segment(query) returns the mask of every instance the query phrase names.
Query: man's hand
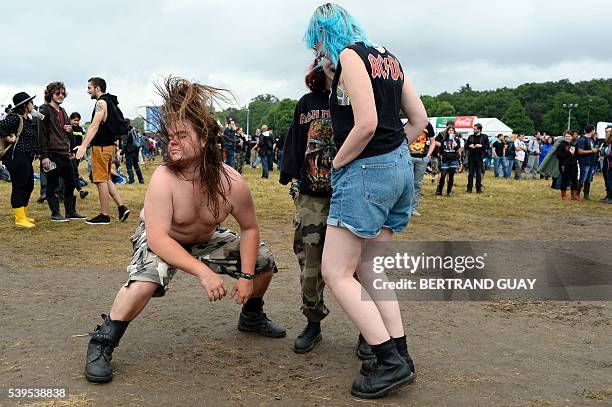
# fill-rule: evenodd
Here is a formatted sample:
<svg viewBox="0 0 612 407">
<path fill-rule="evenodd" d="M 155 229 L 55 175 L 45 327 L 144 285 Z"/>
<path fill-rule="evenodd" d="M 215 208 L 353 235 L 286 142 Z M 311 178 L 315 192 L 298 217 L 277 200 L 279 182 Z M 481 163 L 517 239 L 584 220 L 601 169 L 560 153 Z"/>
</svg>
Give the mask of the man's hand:
<svg viewBox="0 0 612 407">
<path fill-rule="evenodd" d="M 242 279 L 238 279 L 234 285 L 230 298 L 234 299 L 237 293 L 237 298 L 235 299 L 236 303 L 240 305 L 246 303 L 251 296 L 253 291 L 253 280 L 241 278 Z"/>
<path fill-rule="evenodd" d="M 80 160 L 81 159 L 85 156 L 86 150 L 86 148 L 84 144 L 82 144 L 76 148 L 76 152 L 75 154 L 76 158 Z"/>
<path fill-rule="evenodd" d="M 14 134 L 10 134 L 12 135 L 6 137 L 8 143 L 14 143 L 16 140 L 16 136 Z"/>
<path fill-rule="evenodd" d="M 43 168 L 45 171 L 49 171 L 51 166 L 51 160 L 49 158 L 45 158 L 42 160 L 42 164 Z"/>
<path fill-rule="evenodd" d="M 204 276 L 200 277 L 200 282 L 203 287 L 208 295 L 209 301 L 214 302 L 222 299 L 227 294 L 227 290 L 221 277 L 212 271 L 208 271 Z"/>
<path fill-rule="evenodd" d="M 66 132 L 70 133 L 72 130 L 72 126 L 68 124 L 63 126 L 65 127 L 64 128 L 65 132 Z"/>
</svg>

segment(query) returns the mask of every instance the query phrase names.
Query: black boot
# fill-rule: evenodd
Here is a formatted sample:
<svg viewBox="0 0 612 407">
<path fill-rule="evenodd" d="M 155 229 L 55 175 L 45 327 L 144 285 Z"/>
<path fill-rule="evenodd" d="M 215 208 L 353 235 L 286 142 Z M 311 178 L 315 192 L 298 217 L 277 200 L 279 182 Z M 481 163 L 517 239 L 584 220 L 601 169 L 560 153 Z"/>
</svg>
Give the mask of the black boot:
<svg viewBox="0 0 612 407">
<path fill-rule="evenodd" d="M 134 176 L 132 168 L 127 170 L 128 176 L 128 184 L 134 184 Z"/>
<path fill-rule="evenodd" d="M 360 334 L 358 338 L 357 348 L 356 353 L 357 351 L 357 355 L 360 360 L 371 360 L 375 359 L 375 355 L 373 354 L 369 344 L 366 341 L 364 337 Z"/>
<path fill-rule="evenodd" d="M 86 217 L 80 214 L 76 211 L 76 196 L 72 196 L 64 199 L 64 204 L 66 212 L 66 216 L 65 217 L 70 220 L 84 220 Z"/>
<path fill-rule="evenodd" d="M 408 352 L 407 344 L 405 334 L 403 337 L 397 338 L 392 338 L 396 346 L 397 351 L 408 364 L 411 370 L 416 378 L 416 373 L 414 363 L 411 357 Z M 373 373 L 376 367 L 376 359 L 363 361 L 361 366 L 360 373 L 365 376 L 369 375 Z"/>
<path fill-rule="evenodd" d="M 140 169 L 136 169 L 135 171 L 140 184 L 144 184 L 144 179 L 142 173 Z"/>
<path fill-rule="evenodd" d="M 55 222 L 68 222 L 68 218 L 67 220 L 61 213 L 59 207 L 59 199 L 57 196 L 53 195 L 51 197 L 47 197 L 47 202 L 49 207 L 51 211 L 51 220 Z"/>
<path fill-rule="evenodd" d="M 589 182 L 585 182 L 584 185 L 584 200 L 590 200 L 590 187 L 591 183 Z"/>
<path fill-rule="evenodd" d="M 414 379 L 414 375 L 406 361 L 400 355 L 393 340 L 389 340 L 379 345 L 371 346 L 376 356 L 377 362 L 374 372 L 370 375 L 357 378 L 353 383 L 351 393 L 355 397 L 370 399 L 379 398 L 400 387 L 411 383 Z"/>
<path fill-rule="evenodd" d="M 580 196 L 582 188 L 583 188 L 583 184 L 582 182 L 578 182 L 577 187 L 577 195 Z"/>
<path fill-rule="evenodd" d="M 281 326 L 271 321 L 263 311 L 263 299 L 255 297 L 248 300 L 243 306 L 239 319 L 238 330 L 245 332 L 254 332 L 262 336 L 277 338 L 286 337 L 286 330 Z"/>
<path fill-rule="evenodd" d="M 85 370 L 86 379 L 92 382 L 107 382 L 112 380 L 112 370 L 111 361 L 114 348 L 118 346 L 120 340 L 128 326 L 129 321 L 112 321 L 109 316 L 102 314 L 101 316 L 104 321 L 102 325 L 98 325 L 94 331 L 90 334 L 91 338 L 87 350 Z"/>
<path fill-rule="evenodd" d="M 320 326 L 320 322 L 307 321 L 309 322 L 302 332 L 295 341 L 293 351 L 299 354 L 303 354 L 311 351 L 322 338 Z"/>
</svg>

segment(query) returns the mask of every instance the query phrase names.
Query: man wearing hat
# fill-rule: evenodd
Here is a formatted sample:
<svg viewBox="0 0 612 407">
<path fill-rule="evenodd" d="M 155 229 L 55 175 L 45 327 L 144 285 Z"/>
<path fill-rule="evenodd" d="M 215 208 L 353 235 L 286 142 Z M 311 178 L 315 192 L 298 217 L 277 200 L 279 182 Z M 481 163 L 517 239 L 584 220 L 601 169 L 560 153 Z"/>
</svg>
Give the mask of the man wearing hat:
<svg viewBox="0 0 612 407">
<path fill-rule="evenodd" d="M 27 208 L 31 194 L 34 188 L 34 174 L 32 162 L 38 149 L 37 137 L 32 125 L 29 115 L 34 109 L 32 100 L 36 96 L 30 96 L 24 92 L 19 92 L 13 98 L 14 106 L 4 120 L 0 120 L 0 137 L 8 144 L 8 148 L 0 149 L 0 155 L 11 176 L 11 204 L 15 218 L 15 223 L 17 227 L 30 228 L 35 227 L 35 220 L 27 215 Z"/>
</svg>

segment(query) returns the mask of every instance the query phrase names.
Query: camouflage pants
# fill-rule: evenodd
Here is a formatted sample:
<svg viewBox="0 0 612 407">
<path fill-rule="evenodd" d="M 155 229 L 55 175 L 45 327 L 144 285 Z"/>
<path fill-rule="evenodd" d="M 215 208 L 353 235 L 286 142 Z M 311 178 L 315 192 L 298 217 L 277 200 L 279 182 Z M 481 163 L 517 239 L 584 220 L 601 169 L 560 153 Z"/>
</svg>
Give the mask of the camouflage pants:
<svg viewBox="0 0 612 407">
<path fill-rule="evenodd" d="M 245 155 L 243 150 L 239 148 L 238 148 L 235 153 L 234 160 L 234 169 L 240 173 L 242 173 L 244 164 L 245 162 Z"/>
<path fill-rule="evenodd" d="M 330 313 L 324 303 L 323 292 L 325 285 L 321 273 L 321 262 L 325 238 L 326 224 L 329 209 L 330 197 L 317 197 L 299 194 L 295 201 L 296 207 L 296 213 L 293 223 L 295 232 L 293 248 L 298 260 L 301 272 L 300 279 L 302 295 L 302 311 L 309 321 L 317 322 L 322 320 Z"/>
<path fill-rule="evenodd" d="M 240 247 L 240 235 L 218 226 L 210 240 L 205 242 L 183 246 L 191 255 L 202 262 L 217 274 L 226 274 L 237 279 L 245 277 L 241 270 Z M 165 295 L 169 284 L 177 269 L 167 263 L 150 250 L 147 239 L 145 224 L 141 221 L 135 233 L 131 238 L 133 245 L 133 254 L 130 264 L 127 268 L 128 276 L 126 287 L 133 281 L 144 281 L 156 283 L 158 287 L 153 296 L 158 297 Z M 264 242 L 260 242 L 255 265 L 255 275 L 269 271 L 278 272 L 272 253 Z"/>
</svg>

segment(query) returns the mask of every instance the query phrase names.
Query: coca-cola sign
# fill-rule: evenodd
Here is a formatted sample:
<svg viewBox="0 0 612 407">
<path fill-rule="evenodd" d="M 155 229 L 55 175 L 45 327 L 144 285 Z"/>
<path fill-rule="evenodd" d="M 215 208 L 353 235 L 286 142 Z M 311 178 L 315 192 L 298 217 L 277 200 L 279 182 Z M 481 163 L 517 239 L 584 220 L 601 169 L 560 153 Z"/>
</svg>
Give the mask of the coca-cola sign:
<svg viewBox="0 0 612 407">
<path fill-rule="evenodd" d="M 477 117 L 473 116 L 463 116 L 461 117 L 456 117 L 455 120 L 455 127 L 458 128 L 472 128 Z"/>
<path fill-rule="evenodd" d="M 436 121 L 436 128 L 445 128 L 448 122 L 454 121 L 455 127 L 465 129 L 471 129 L 476 121 L 476 116 L 461 116 L 457 117 L 438 117 Z"/>
</svg>

